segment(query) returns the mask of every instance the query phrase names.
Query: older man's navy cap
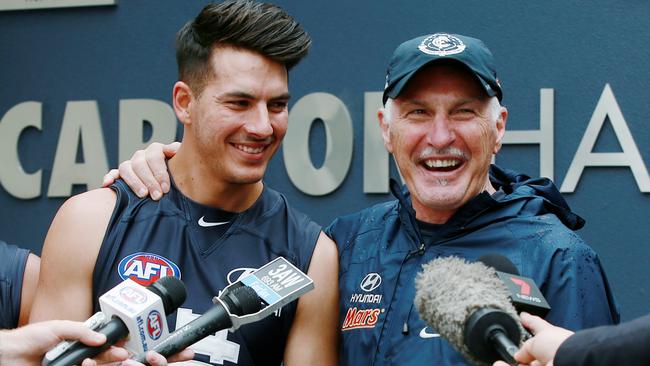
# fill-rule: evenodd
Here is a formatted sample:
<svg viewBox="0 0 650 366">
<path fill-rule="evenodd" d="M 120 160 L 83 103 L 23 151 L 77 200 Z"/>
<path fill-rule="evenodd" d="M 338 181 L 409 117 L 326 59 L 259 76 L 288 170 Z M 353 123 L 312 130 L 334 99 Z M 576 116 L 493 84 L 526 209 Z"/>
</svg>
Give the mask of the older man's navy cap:
<svg viewBox="0 0 650 366">
<path fill-rule="evenodd" d="M 388 67 L 385 88 L 383 95 L 383 103 L 385 104 L 388 98 L 396 98 L 414 74 L 423 67 L 436 60 L 457 60 L 469 68 L 490 97 L 496 96 L 501 102 L 502 98 L 502 91 L 497 77 L 492 54 L 481 40 L 456 34 L 436 33 L 436 34 L 421 36 L 402 43 L 394 52 Z"/>
</svg>

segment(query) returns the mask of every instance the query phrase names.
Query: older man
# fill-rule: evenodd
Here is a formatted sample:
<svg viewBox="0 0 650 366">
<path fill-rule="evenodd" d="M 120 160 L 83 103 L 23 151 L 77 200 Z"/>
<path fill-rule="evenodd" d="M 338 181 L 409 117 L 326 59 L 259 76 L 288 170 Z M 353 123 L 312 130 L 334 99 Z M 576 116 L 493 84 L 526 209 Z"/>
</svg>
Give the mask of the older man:
<svg viewBox="0 0 650 366">
<path fill-rule="evenodd" d="M 503 97 L 491 53 L 481 40 L 460 35 L 437 33 L 415 38 L 405 42 L 396 49 L 389 64 L 383 97 L 384 107 L 379 110 L 378 115 L 385 147 L 394 157 L 406 184 L 402 187 L 393 180 L 390 187 L 397 199 L 337 219 L 325 230 L 339 247 L 340 325 L 342 344 L 340 359 L 342 365 L 464 365 L 468 362 L 419 317 L 413 306 L 415 276 L 422 266 L 436 257 L 454 255 L 474 260 L 485 254 L 497 252 L 509 258 L 523 276 L 531 277 L 539 286 L 552 308 L 546 318 L 553 323 L 574 329 L 619 322 L 618 309 L 596 254 L 574 231 L 584 226 L 584 220 L 572 212 L 552 182 L 543 178 L 533 179 L 490 164 L 492 158 L 500 149 L 508 115 L 507 109 L 500 104 Z M 145 153 L 140 152 L 136 171 L 151 184 L 154 176 L 141 161 Z M 125 169 L 123 173 L 133 177 L 133 170 Z M 165 177 L 159 170 L 155 176 Z"/>
<path fill-rule="evenodd" d="M 490 51 L 480 40 L 460 35 L 439 33 L 415 38 L 400 45 L 395 51 L 389 64 L 383 100 L 385 105 L 378 114 L 385 147 L 393 154 L 406 184 L 403 188 L 393 181 L 391 189 L 397 200 L 378 205 L 335 220 L 326 231 L 339 244 L 342 347 L 341 361 L 345 365 L 419 365 L 433 362 L 438 365 L 468 364 L 413 310 L 414 277 L 424 264 L 439 256 L 455 255 L 472 260 L 491 252 L 497 252 L 508 257 L 524 276 L 532 277 L 540 287 L 552 308 L 547 318 L 556 324 L 575 329 L 619 321 L 618 311 L 596 254 L 573 231 L 583 226 L 584 221 L 571 211 L 553 184 L 548 179 L 534 179 L 490 165 L 491 157 L 500 150 L 508 113 L 500 103 L 502 94 Z"/>
</svg>

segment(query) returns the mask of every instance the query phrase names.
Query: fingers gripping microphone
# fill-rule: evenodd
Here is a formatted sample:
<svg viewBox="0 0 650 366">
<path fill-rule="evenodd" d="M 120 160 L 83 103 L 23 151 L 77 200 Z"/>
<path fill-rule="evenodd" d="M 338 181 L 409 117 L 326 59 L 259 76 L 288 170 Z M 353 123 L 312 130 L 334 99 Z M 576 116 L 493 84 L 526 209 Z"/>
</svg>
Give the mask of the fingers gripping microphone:
<svg viewBox="0 0 650 366">
<path fill-rule="evenodd" d="M 184 284 L 178 279 L 174 277 L 162 277 L 156 282 L 145 288 L 130 280 L 124 281 L 99 298 L 101 312 L 110 320 L 95 330 L 107 336 L 107 341 L 104 345 L 96 347 L 87 346 L 81 343 L 76 343 L 49 364 L 49 366 L 59 366 L 79 364 L 86 358 L 93 357 L 108 347 L 129 336 L 124 346 L 130 351 L 136 353 L 145 352 L 164 339 L 168 332 L 166 320 L 166 315 L 173 313 L 186 299 L 186 290 Z"/>
<path fill-rule="evenodd" d="M 510 299 L 518 313 L 524 311 L 544 318 L 550 310 L 550 306 L 533 280 L 530 278 L 520 276 L 517 268 L 509 259 L 502 255 L 496 253 L 492 253 L 481 256 L 478 260 L 486 265 L 495 269 L 498 277 L 502 280 L 508 291 Z"/>
<path fill-rule="evenodd" d="M 314 288 L 313 281 L 305 274 L 282 257 L 278 257 L 249 275 L 223 289 L 220 295 L 213 299 L 214 306 L 202 315 L 178 329 L 153 349 L 164 356 L 172 355 L 200 340 L 220 330 L 231 328 L 236 331 L 241 325 L 258 321 L 270 315 L 286 304 L 297 299 L 298 297 Z M 146 364 L 145 354 L 141 353 L 132 359 Z"/>
<path fill-rule="evenodd" d="M 421 317 L 445 338 L 468 360 L 479 365 L 489 366 L 495 361 L 501 359 L 515 366 L 514 354 L 521 340 L 522 328 L 518 320 L 516 312 L 509 300 L 507 291 L 492 269 L 480 263 L 469 263 L 457 257 L 437 258 L 423 266 L 423 271 L 416 277 L 416 291 L 415 302 Z"/>
</svg>

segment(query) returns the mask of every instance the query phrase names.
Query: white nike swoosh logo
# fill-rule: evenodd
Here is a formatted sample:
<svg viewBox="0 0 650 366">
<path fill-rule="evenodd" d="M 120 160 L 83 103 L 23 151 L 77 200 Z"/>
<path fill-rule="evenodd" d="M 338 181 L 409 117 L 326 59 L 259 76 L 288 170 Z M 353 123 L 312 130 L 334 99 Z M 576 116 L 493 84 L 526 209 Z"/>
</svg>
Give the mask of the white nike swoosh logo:
<svg viewBox="0 0 650 366">
<path fill-rule="evenodd" d="M 218 226 L 226 224 L 227 224 L 231 221 L 219 222 L 208 222 L 204 221 L 204 216 L 202 216 L 198 221 L 199 226 L 204 227 L 209 227 Z"/>
<path fill-rule="evenodd" d="M 440 334 L 434 333 L 429 333 L 425 330 L 427 330 L 427 327 L 426 327 L 422 329 L 419 334 L 420 337 L 425 339 L 428 338 L 440 337 Z"/>
</svg>

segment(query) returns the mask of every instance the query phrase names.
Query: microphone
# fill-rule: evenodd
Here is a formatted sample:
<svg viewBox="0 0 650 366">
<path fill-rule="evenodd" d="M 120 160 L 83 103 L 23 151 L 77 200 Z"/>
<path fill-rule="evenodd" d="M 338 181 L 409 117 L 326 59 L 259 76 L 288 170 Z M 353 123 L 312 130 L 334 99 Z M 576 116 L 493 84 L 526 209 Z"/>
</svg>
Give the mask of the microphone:
<svg viewBox="0 0 650 366">
<path fill-rule="evenodd" d="M 187 324 L 177 329 L 168 337 L 153 348 L 153 350 L 166 357 L 174 354 L 204 338 L 221 330 L 231 328 L 236 331 L 241 325 L 261 320 L 278 310 L 284 305 L 294 300 L 314 287 L 313 281 L 305 274 L 281 256 L 245 277 L 223 289 L 220 295 L 213 299 L 214 306 L 205 313 Z M 146 364 L 145 353 L 141 353 L 132 358 L 139 362 Z"/>
<path fill-rule="evenodd" d="M 59 366 L 79 364 L 86 358 L 93 357 L 117 342 L 130 335 L 124 347 L 130 351 L 138 353 L 145 352 L 162 341 L 169 332 L 166 320 L 166 314 L 172 314 L 186 299 L 186 290 L 184 284 L 178 279 L 174 277 L 162 277 L 157 281 L 145 288 L 128 279 L 118 285 L 99 298 L 101 313 L 109 320 L 94 330 L 105 335 L 107 340 L 104 345 L 95 347 L 87 346 L 80 342 L 73 344 L 58 357 L 48 362 L 48 366 Z"/>
<path fill-rule="evenodd" d="M 517 365 L 514 356 L 520 342 L 523 329 L 518 320 L 517 313 L 508 298 L 508 293 L 504 285 L 496 275 L 494 270 L 481 263 L 468 263 L 464 259 L 453 257 L 438 258 L 423 266 L 423 271 L 418 274 L 415 281 L 416 288 L 415 303 L 422 318 L 441 334 L 458 351 L 469 361 L 478 365 L 491 366 L 494 361 L 502 359 L 512 365 Z"/>
<path fill-rule="evenodd" d="M 249 287 L 243 286 L 235 289 L 221 299 L 216 300 L 213 307 L 205 313 L 177 330 L 152 349 L 166 357 L 175 354 L 202 339 L 218 331 L 229 328 L 233 325 L 231 318 L 231 314 L 236 315 L 241 315 L 258 312 L 264 305 L 261 299 L 253 289 Z M 132 359 L 148 365 L 145 358 L 146 353 L 141 353 Z"/>
<path fill-rule="evenodd" d="M 487 266 L 495 269 L 496 273 L 508 290 L 510 299 L 518 313 L 524 311 L 537 316 L 544 318 L 550 310 L 550 306 L 533 280 L 529 278 L 521 276 L 516 266 L 505 256 L 495 253 L 491 253 L 481 256 L 478 260 Z"/>
</svg>

